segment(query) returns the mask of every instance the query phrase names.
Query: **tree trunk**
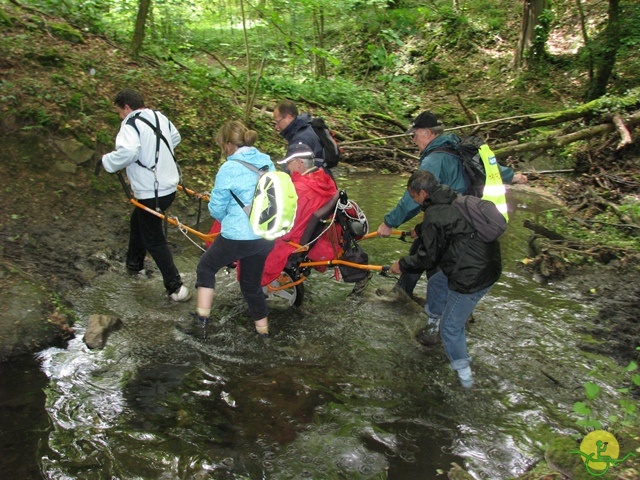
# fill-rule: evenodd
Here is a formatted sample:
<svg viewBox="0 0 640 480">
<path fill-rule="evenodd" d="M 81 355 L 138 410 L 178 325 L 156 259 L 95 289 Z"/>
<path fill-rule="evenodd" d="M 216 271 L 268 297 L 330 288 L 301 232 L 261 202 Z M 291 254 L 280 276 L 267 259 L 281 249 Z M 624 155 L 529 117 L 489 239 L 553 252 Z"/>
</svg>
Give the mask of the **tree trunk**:
<svg viewBox="0 0 640 480">
<path fill-rule="evenodd" d="M 547 7 L 547 0 L 523 0 L 523 13 L 520 36 L 513 63 L 515 68 L 529 67 L 531 57 L 530 53 L 533 46 L 536 35 L 536 27 L 539 23 L 539 18 L 542 13 Z"/>
<path fill-rule="evenodd" d="M 131 44 L 131 53 L 133 57 L 137 57 L 139 54 L 143 44 L 145 33 L 146 20 L 150 9 L 151 0 L 139 0 L 138 11 L 133 38 Z"/>
<path fill-rule="evenodd" d="M 252 72 L 251 65 L 251 58 L 246 23 L 246 16 L 244 6 L 244 0 L 240 0 L 241 13 L 242 17 L 243 33 L 244 43 L 245 47 L 246 63 L 247 72 L 246 73 L 246 87 L 245 91 L 246 99 L 244 115 L 244 120 L 245 124 L 249 124 L 251 109 L 251 76 Z"/>
<path fill-rule="evenodd" d="M 593 66 L 593 53 L 591 49 L 591 44 L 588 33 L 587 28 L 587 23 L 586 19 L 582 5 L 581 0 L 576 0 L 576 4 L 580 17 L 580 22 L 583 39 L 588 59 L 588 81 L 592 83 L 594 75 Z"/>
<path fill-rule="evenodd" d="M 324 16 L 322 8 L 318 8 L 314 10 L 313 19 L 316 41 L 316 46 L 319 51 L 324 51 Z M 326 78 L 326 60 L 323 53 L 316 51 L 313 56 L 315 67 L 315 74 L 316 78 Z"/>
<path fill-rule="evenodd" d="M 597 51 L 594 62 L 596 69 L 595 75 L 589 84 L 586 94 L 586 101 L 593 100 L 602 96 L 606 93 L 607 85 L 612 72 L 615 65 L 617 52 L 620 45 L 620 23 L 619 19 L 620 13 L 619 0 L 609 0 L 608 23 L 603 33 L 602 46 Z"/>
</svg>

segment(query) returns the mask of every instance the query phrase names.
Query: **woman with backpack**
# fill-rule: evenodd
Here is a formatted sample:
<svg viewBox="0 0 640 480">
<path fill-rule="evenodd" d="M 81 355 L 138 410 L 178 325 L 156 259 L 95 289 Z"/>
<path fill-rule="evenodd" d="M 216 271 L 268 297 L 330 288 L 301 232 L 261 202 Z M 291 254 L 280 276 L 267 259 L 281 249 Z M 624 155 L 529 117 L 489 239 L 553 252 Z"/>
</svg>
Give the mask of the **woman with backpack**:
<svg viewBox="0 0 640 480">
<path fill-rule="evenodd" d="M 241 162 L 245 162 L 259 169 L 274 171 L 275 167 L 269 156 L 259 151 L 253 146 L 257 139 L 257 132 L 249 129 L 240 121 L 228 121 L 222 126 L 215 139 L 226 159 L 219 169 L 210 195 L 209 208 L 211 216 L 222 224 L 220 234 L 201 257 L 196 270 L 197 303 L 196 308 L 197 319 L 201 326 L 205 328 L 210 316 L 214 295 L 216 273 L 225 266 L 241 260 L 242 266 L 239 275 L 240 288 L 249 308 L 250 317 L 254 321 L 256 333 L 264 338 L 269 336 L 267 303 L 261 287 L 261 279 L 266 259 L 275 242 L 257 236 L 253 231 L 247 214 L 240 203 L 251 206 L 259 175 Z"/>
</svg>

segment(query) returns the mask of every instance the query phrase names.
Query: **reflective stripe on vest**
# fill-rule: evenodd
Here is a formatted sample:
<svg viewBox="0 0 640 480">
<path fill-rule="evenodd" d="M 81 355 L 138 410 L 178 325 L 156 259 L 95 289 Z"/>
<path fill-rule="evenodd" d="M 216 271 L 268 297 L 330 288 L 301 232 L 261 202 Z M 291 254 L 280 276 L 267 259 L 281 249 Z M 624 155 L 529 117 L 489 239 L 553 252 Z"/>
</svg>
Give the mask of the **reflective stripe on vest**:
<svg viewBox="0 0 640 480">
<path fill-rule="evenodd" d="M 485 168 L 486 178 L 482 199 L 492 201 L 508 222 L 507 204 L 505 195 L 506 189 L 503 183 L 495 155 L 491 150 L 487 144 L 483 144 L 479 149 L 479 154 L 483 162 Z"/>
</svg>

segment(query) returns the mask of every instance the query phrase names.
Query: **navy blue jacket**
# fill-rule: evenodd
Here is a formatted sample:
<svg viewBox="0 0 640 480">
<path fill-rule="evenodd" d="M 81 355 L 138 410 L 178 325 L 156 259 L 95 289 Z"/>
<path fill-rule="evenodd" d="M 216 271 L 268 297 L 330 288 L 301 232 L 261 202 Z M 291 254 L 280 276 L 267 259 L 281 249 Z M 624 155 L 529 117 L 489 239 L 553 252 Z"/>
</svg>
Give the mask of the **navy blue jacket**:
<svg viewBox="0 0 640 480">
<path fill-rule="evenodd" d="M 284 129 L 279 134 L 287 141 L 289 146 L 299 143 L 305 144 L 312 149 L 316 158 L 316 163 L 322 165 L 324 158 L 324 151 L 319 139 L 318 138 L 310 124 L 311 118 L 309 114 L 305 113 L 299 115 Z"/>
</svg>

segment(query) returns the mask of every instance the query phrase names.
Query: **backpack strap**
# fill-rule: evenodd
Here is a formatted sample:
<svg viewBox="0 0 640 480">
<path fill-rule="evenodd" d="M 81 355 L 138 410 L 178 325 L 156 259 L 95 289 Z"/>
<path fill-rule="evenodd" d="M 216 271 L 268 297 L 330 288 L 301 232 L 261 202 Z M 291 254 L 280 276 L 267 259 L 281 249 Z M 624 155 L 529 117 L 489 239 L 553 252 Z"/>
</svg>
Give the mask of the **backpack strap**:
<svg viewBox="0 0 640 480">
<path fill-rule="evenodd" d="M 433 150 L 430 152 L 428 153 L 443 152 L 448 153 L 457 157 L 460 157 L 460 154 L 455 150 L 450 148 L 442 147 L 441 148 L 437 148 Z"/>
<path fill-rule="evenodd" d="M 268 165 L 264 165 L 263 167 L 259 168 L 249 163 L 242 160 L 236 159 L 229 159 L 236 162 L 241 164 L 247 168 L 258 174 L 258 178 L 268 171 Z M 244 212 L 249 216 L 251 212 L 251 205 L 248 206 L 244 204 L 234 192 L 230 189 L 230 193 L 235 200 L 239 205 Z"/>
<path fill-rule="evenodd" d="M 131 126 L 140 134 L 139 130 L 135 122 L 137 119 L 148 125 L 152 130 L 157 137 L 156 158 L 156 164 L 157 164 L 159 153 L 159 144 L 160 140 L 164 141 L 170 152 L 176 164 L 178 163 L 176 159 L 172 149 L 168 141 L 161 131 L 159 123 L 159 119 L 156 111 L 153 111 L 156 121 L 156 125 L 153 125 L 150 121 L 143 117 L 138 113 L 134 115 L 127 120 L 127 124 Z M 144 168 L 151 170 L 152 169 L 144 165 L 138 160 L 135 162 Z"/>
<path fill-rule="evenodd" d="M 460 154 L 457 150 L 451 148 L 441 147 L 442 148 L 437 148 L 428 153 L 428 154 L 439 152 L 447 153 L 451 155 L 456 156 L 462 165 L 462 173 L 466 188 L 466 192 L 468 193 L 471 185 L 471 180 L 468 173 Z"/>
<path fill-rule="evenodd" d="M 156 210 L 160 212 L 158 196 L 159 183 L 157 176 L 156 168 L 159 160 L 160 140 L 164 141 L 177 167 L 181 185 L 182 179 L 181 171 L 172 149 L 166 138 L 161 131 L 159 119 L 156 111 L 154 109 L 153 111 L 156 122 L 154 126 L 150 121 L 143 117 L 138 113 L 129 118 L 126 123 L 134 128 L 140 137 L 140 132 L 135 122 L 137 118 L 150 127 L 156 136 L 156 143 L 155 162 L 152 168 L 145 165 L 137 159 L 135 163 L 144 168 L 150 171 L 154 174 L 154 188 L 156 203 Z"/>
</svg>

